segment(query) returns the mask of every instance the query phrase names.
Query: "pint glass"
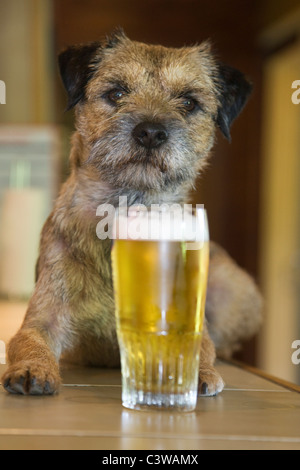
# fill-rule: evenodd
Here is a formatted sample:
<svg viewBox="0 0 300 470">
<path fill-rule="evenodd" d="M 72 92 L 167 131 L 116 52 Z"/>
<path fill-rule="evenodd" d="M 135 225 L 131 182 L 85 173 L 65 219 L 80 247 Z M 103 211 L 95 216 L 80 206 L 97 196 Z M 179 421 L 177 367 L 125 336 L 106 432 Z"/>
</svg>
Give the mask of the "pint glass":
<svg viewBox="0 0 300 470">
<path fill-rule="evenodd" d="M 197 400 L 199 364 L 204 315 L 209 258 L 209 237 L 206 213 L 203 206 L 192 211 L 188 205 L 180 206 L 176 205 L 175 209 L 171 207 L 158 208 L 132 207 L 124 213 L 117 211 L 115 219 L 112 254 L 112 260 L 116 313 L 116 323 L 121 359 L 122 383 L 122 402 L 124 407 L 134 409 L 162 409 L 186 411 L 194 410 Z"/>
</svg>

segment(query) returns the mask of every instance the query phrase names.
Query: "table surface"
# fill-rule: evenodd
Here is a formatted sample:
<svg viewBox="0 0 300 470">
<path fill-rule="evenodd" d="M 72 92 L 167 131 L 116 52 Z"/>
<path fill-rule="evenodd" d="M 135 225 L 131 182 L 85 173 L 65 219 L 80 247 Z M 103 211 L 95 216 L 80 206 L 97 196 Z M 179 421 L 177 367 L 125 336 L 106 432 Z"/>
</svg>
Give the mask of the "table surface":
<svg viewBox="0 0 300 470">
<path fill-rule="evenodd" d="M 62 370 L 63 384 L 59 394 L 51 397 L 39 397 L 8 395 L 0 385 L 0 450 L 9 449 L 54 449 L 157 450 L 246 449 L 300 449 L 300 393 L 233 364 L 221 362 L 217 365 L 226 383 L 225 391 L 215 397 L 199 397 L 196 411 L 188 413 L 157 411 L 148 412 L 127 410 L 121 406 L 121 378 L 119 370 L 69 367 L 64 366 Z M 4 372 L 6 365 L 0 365 L 0 375 Z"/>
</svg>

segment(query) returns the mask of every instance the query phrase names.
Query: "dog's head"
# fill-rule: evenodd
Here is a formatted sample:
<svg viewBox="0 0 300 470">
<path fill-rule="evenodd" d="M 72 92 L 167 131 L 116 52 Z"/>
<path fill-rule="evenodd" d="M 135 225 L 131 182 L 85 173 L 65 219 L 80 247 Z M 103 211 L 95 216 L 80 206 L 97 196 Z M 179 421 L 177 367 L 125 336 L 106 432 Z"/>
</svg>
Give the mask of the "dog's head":
<svg viewBox="0 0 300 470">
<path fill-rule="evenodd" d="M 88 153 L 81 165 L 93 165 L 113 186 L 144 190 L 163 190 L 167 188 L 176 188 L 183 183 L 192 183 L 204 165 L 214 141 L 215 128 L 219 127 L 226 138 L 230 139 L 230 126 L 244 106 L 252 87 L 242 73 L 233 68 L 218 62 L 212 53 L 209 41 L 193 47 L 169 48 L 130 41 L 121 31 L 101 42 L 71 47 L 60 54 L 59 62 L 62 79 L 68 94 L 68 109 L 76 107 L 76 125 Z"/>
</svg>

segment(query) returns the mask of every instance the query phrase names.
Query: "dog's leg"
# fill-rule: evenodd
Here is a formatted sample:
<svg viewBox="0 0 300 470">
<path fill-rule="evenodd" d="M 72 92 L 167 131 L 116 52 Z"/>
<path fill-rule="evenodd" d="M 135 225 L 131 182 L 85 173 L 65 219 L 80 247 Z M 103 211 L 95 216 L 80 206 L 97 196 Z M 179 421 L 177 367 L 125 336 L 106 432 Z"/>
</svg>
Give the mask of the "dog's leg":
<svg viewBox="0 0 300 470">
<path fill-rule="evenodd" d="M 232 260 L 225 250 L 211 241 L 210 248 L 210 262 L 206 308 L 206 322 L 203 335 L 201 357 L 199 393 L 205 395 L 214 395 L 222 390 L 224 385 L 219 373 L 214 368 L 216 355 L 221 358 L 229 359 L 234 351 L 239 349 L 243 341 L 253 336 L 258 330 L 262 320 L 262 310 L 263 304 L 261 295 L 253 279 Z"/>
<path fill-rule="evenodd" d="M 20 329 L 8 344 L 7 353 L 8 368 L 1 379 L 1 383 L 8 392 L 13 393 L 37 395 L 49 395 L 58 391 L 60 379 L 58 362 L 62 351 L 62 345 L 67 336 L 68 326 L 68 311 L 63 303 L 58 281 L 55 286 L 53 282 L 53 276 L 63 284 L 61 272 L 54 272 L 50 269 L 43 269 L 43 274 L 39 276 L 34 293 L 30 301 L 24 321 Z M 61 253 L 62 263 L 64 259 Z"/>
<path fill-rule="evenodd" d="M 211 243 L 210 252 L 210 263 L 207 294 L 206 309 L 206 317 L 209 334 L 216 348 L 217 356 L 227 359 L 231 357 L 234 351 L 238 350 L 241 346 L 242 342 L 252 337 L 258 330 L 261 324 L 263 315 L 263 304 L 262 297 L 252 277 L 237 265 L 224 249 L 214 243 Z"/>
<path fill-rule="evenodd" d="M 216 358 L 216 354 L 215 347 L 212 341 L 209 336 L 207 329 L 206 323 L 205 322 L 201 347 L 200 363 L 199 380 L 199 395 L 213 396 L 217 394 L 222 391 L 224 387 L 224 383 L 221 376 L 215 368 L 214 363 Z"/>
</svg>

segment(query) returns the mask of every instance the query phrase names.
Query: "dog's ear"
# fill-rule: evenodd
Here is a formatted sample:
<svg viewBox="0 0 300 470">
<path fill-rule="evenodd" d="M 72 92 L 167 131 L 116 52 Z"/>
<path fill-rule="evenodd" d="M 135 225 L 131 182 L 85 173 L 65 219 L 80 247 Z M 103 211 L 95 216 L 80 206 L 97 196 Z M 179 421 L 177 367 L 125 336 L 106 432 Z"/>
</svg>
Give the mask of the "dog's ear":
<svg viewBox="0 0 300 470">
<path fill-rule="evenodd" d="M 68 110 L 75 106 L 85 95 L 85 88 L 93 73 L 92 65 L 100 46 L 100 42 L 95 42 L 85 45 L 72 46 L 63 51 L 58 58 L 61 77 L 66 90 L 68 94 L 68 99 L 67 110 Z"/>
<path fill-rule="evenodd" d="M 85 88 L 88 82 L 92 77 L 95 70 L 95 67 L 101 59 L 101 51 L 104 49 L 110 49 L 114 47 L 122 41 L 128 40 L 125 33 L 121 28 L 117 28 L 113 33 L 100 42 L 92 42 L 88 44 L 71 46 L 59 54 L 58 60 L 61 77 L 66 90 L 68 94 L 68 102 L 66 110 L 70 110 L 73 107 L 85 96 Z"/>
<path fill-rule="evenodd" d="M 219 105 L 217 117 L 216 121 L 218 126 L 226 138 L 230 141 L 230 127 L 233 121 L 239 114 L 242 110 L 252 90 L 252 85 L 240 71 L 225 64 L 219 63 L 219 73 L 218 82 L 220 88 Z"/>
</svg>

